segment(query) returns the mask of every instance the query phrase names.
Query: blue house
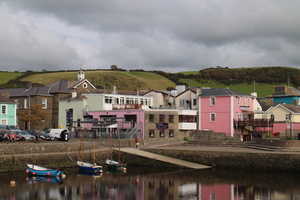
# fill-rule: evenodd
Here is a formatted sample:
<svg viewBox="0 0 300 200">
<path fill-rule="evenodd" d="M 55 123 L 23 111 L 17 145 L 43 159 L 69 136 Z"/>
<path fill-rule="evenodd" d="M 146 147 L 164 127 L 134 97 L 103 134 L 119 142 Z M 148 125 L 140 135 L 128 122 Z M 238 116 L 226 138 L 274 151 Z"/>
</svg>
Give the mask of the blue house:
<svg viewBox="0 0 300 200">
<path fill-rule="evenodd" d="M 7 93 L 5 93 L 1 96 L 0 97 L 0 104 L 1 108 L 0 117 L 0 124 L 5 125 L 17 125 L 16 107 L 16 102 L 13 101 L 9 99 L 9 98 L 5 96 L 10 94 Z"/>
<path fill-rule="evenodd" d="M 295 88 L 283 85 L 281 86 L 274 86 L 274 92 L 271 96 L 272 99 L 273 97 L 273 104 L 285 103 L 286 104 L 300 105 L 300 90 L 299 90 Z"/>
</svg>

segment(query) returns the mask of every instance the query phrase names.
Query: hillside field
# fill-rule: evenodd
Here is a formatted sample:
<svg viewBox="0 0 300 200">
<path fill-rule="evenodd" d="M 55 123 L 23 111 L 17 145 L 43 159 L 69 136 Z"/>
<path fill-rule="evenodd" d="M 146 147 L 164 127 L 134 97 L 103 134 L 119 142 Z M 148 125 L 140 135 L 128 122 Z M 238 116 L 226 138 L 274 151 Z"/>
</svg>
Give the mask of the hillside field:
<svg viewBox="0 0 300 200">
<path fill-rule="evenodd" d="M 85 76 L 96 88 L 100 89 L 104 89 L 113 90 L 113 87 L 116 86 L 117 90 L 124 91 L 134 91 L 142 89 L 148 89 L 165 90 L 169 87 L 176 87 L 175 83 L 168 79 L 160 75 L 148 72 L 140 72 L 118 71 L 85 71 Z M 42 73 L 30 75 L 19 80 L 22 81 L 29 81 L 33 83 L 39 83 L 45 85 L 61 80 L 77 80 L 77 72 L 55 72 L 51 73 Z"/>
<path fill-rule="evenodd" d="M 133 91 L 145 89 L 163 90 L 167 90 L 168 87 L 176 87 L 175 83 L 166 77 L 153 73 L 149 72 L 127 71 L 104 71 L 106 70 L 90 71 L 85 71 L 85 76 L 96 88 L 112 90 L 115 85 L 118 91 Z M 188 78 L 180 78 L 178 82 L 193 87 L 228 88 L 250 95 L 253 91 L 257 92 L 258 97 L 265 97 L 273 93 L 274 84 L 247 82 L 227 85 L 221 83 L 216 80 L 210 79 Z M 26 73 L 16 72 L 0 72 L 0 84 L 6 84 L 9 80 L 14 79 L 21 75 L 19 81 L 28 81 L 42 85 L 46 85 L 61 80 L 77 80 L 77 71 L 67 72 L 69 71 L 53 72 L 47 71 L 49 72 L 39 72 L 26 76 Z M 179 72 L 185 75 L 194 74 L 199 74 L 199 71 L 188 71 L 184 72 Z"/>
<path fill-rule="evenodd" d="M 22 75 L 24 73 L 18 72 L 0 72 L 0 84 L 4 84 L 6 83 L 10 80 Z"/>
</svg>

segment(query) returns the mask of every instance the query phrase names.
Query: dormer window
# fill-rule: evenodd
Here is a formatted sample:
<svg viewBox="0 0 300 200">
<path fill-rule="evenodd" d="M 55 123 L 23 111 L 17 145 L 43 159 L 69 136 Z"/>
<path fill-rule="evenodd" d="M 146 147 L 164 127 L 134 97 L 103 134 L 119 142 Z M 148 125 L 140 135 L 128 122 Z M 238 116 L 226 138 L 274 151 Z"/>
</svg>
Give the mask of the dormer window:
<svg viewBox="0 0 300 200">
<path fill-rule="evenodd" d="M 87 83 L 83 83 L 82 87 L 83 85 L 83 88 L 87 88 Z"/>
</svg>

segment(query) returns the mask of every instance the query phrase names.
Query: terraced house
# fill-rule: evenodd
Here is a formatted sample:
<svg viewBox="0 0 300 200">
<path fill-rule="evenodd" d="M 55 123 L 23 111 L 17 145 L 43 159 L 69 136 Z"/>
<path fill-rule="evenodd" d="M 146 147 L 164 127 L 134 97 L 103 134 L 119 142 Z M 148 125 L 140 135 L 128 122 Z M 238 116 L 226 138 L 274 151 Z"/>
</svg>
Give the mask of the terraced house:
<svg viewBox="0 0 300 200">
<path fill-rule="evenodd" d="M 16 103 L 10 99 L 8 97 L 8 93 L 4 93 L 4 94 L 0 96 L 0 103 L 1 109 L 0 120 L 0 124 L 5 125 L 17 125 L 16 107 Z"/>
</svg>

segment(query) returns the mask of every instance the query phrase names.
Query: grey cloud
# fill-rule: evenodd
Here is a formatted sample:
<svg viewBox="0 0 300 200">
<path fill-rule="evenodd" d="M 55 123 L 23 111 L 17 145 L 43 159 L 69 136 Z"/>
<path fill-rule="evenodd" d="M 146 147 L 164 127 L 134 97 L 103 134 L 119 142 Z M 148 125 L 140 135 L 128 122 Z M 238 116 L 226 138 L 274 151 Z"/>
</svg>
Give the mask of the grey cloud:
<svg viewBox="0 0 300 200">
<path fill-rule="evenodd" d="M 9 51 L 16 51 L 16 48 L 22 49 L 29 48 L 38 56 L 30 58 L 28 54 L 19 52 L 15 57 L 7 56 L 7 52 L 0 52 L 0 58 L 4 59 L 2 65 L 17 62 L 33 66 L 42 65 L 46 68 L 52 66 L 63 66 L 67 68 L 75 68 L 74 63 L 83 60 L 89 68 L 109 68 L 113 63 L 124 69 L 167 70 L 173 72 L 185 70 L 200 70 L 201 68 L 214 67 L 218 65 L 232 67 L 243 67 L 281 65 L 298 67 L 300 62 L 297 56 L 300 52 L 299 44 L 300 34 L 300 27 L 298 23 L 300 2 L 295 0 L 286 1 L 276 0 L 253 1 L 221 0 L 210 0 L 198 1 L 194 0 L 180 1 L 152 1 L 134 0 L 124 1 L 114 0 L 108 1 L 88 0 L 84 1 L 78 0 L 45 1 L 35 0 L 16 0 L 12 1 L 0 0 L 2 7 L 7 7 L 14 14 L 22 13 L 32 19 L 42 16 L 53 17 L 69 26 L 75 26 L 87 31 L 98 33 L 98 41 L 88 41 L 78 36 L 72 36 L 75 38 L 66 38 L 58 33 L 49 33 L 41 30 L 18 27 L 18 30 L 23 32 L 23 39 L 20 43 L 22 36 L 16 36 L 11 43 L 5 38 L 12 38 L 11 33 L 8 37 L 0 32 L 0 40 L 5 40 L 10 47 Z M 52 42 L 41 42 L 41 38 Z M 45 59 L 44 55 L 52 55 Z M 24 39 L 26 33 L 28 37 Z M 35 32 L 41 35 L 33 34 Z"/>
</svg>

